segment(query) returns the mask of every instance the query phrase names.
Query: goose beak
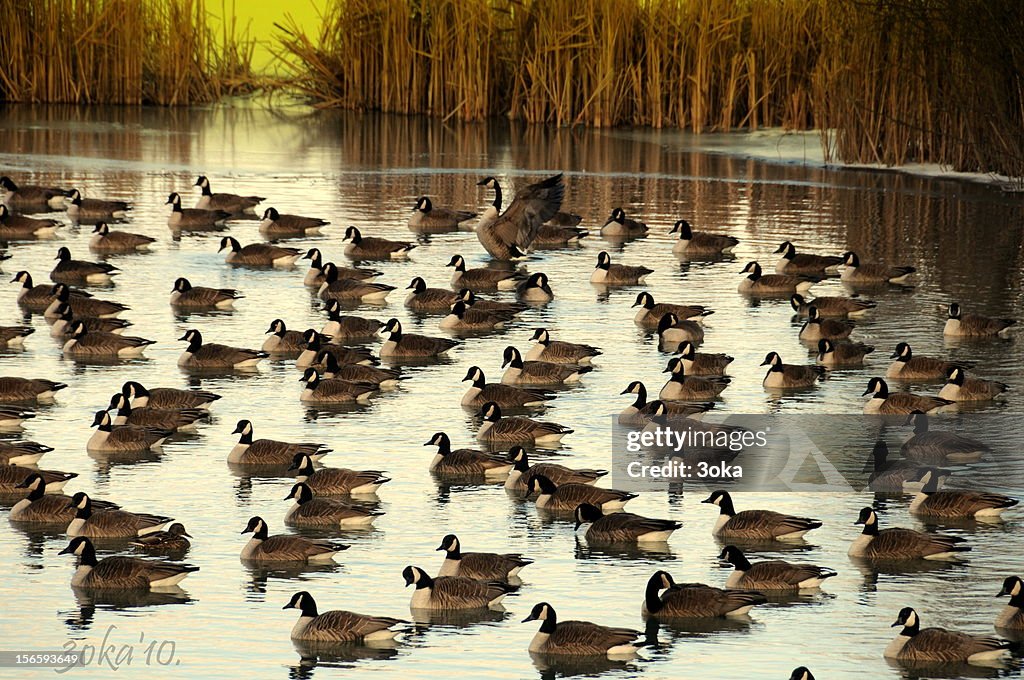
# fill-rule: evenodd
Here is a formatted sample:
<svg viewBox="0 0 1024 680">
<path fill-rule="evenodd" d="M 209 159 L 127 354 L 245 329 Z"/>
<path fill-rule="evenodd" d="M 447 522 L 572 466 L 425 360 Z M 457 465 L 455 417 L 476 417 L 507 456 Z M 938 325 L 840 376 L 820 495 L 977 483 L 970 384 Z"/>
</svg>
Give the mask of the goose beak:
<svg viewBox="0 0 1024 680">
<path fill-rule="evenodd" d="M 530 615 L 522 620 L 521 623 L 525 623 L 528 622 L 535 620 L 535 616 L 531 613 Z"/>
<path fill-rule="evenodd" d="M 187 339 L 187 335 L 183 335 L 183 336 L 177 339 L 180 341 L 184 341 Z"/>
<path fill-rule="evenodd" d="M 293 607 L 291 603 L 289 603 L 282 607 L 282 610 L 288 609 Z"/>
<path fill-rule="evenodd" d="M 862 394 L 861 396 L 865 396 L 869 394 L 871 394 L 874 392 L 870 389 L 866 389 Z"/>
<path fill-rule="evenodd" d="M 486 180 L 481 180 L 476 183 L 476 186 L 485 186 L 486 184 Z"/>
<path fill-rule="evenodd" d="M 444 545 L 443 544 L 441 545 L 435 549 L 435 551 L 439 551 L 446 550 Z"/>
<path fill-rule="evenodd" d="M 292 463 L 287 469 L 287 471 L 290 471 L 299 469 L 299 465 L 295 463 Z"/>
<path fill-rule="evenodd" d="M 69 545 L 57 553 L 60 555 L 67 554 L 71 554 L 73 551 Z"/>
<path fill-rule="evenodd" d="M 769 365 L 770 362 L 767 360 L 764 361 L 760 363 L 762 364 L 758 364 L 761 366 Z"/>
<path fill-rule="evenodd" d="M 190 534 L 185 531 L 183 531 L 180 535 L 185 537 L 192 538 L 193 538 L 191 534 Z"/>
<path fill-rule="evenodd" d="M 1008 592 L 1005 588 L 1005 587 L 1000 590 L 1000 592 L 996 594 L 996 597 L 1001 597 L 1009 595 L 1009 592 Z"/>
<path fill-rule="evenodd" d="M 902 624 L 898 621 L 897 621 L 892 624 L 891 623 L 891 627 L 896 627 L 904 625 Z"/>
<path fill-rule="evenodd" d="M 860 525 L 864 525 L 865 523 L 865 521 L 858 519 L 858 520 L 854 522 L 854 524 L 855 526 Z"/>
<path fill-rule="evenodd" d="M 629 389 L 628 388 L 619 393 L 621 394 L 619 395 L 625 395 L 631 393 Z"/>
<path fill-rule="evenodd" d="M 289 496 L 286 497 L 282 500 L 290 500 L 292 499 L 292 495 L 290 493 Z"/>
</svg>

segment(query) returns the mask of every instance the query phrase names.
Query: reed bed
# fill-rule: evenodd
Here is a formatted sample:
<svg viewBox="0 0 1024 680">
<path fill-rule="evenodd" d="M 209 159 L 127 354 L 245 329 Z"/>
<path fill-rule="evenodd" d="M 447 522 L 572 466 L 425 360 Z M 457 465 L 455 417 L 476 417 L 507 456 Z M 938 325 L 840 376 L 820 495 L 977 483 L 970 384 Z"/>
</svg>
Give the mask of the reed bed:
<svg viewBox="0 0 1024 680">
<path fill-rule="evenodd" d="M 30 102 L 184 105 L 214 101 L 226 95 L 251 89 L 256 81 L 251 71 L 252 41 L 239 34 L 233 21 L 226 22 L 219 36 L 209 25 L 206 0 L 0 0 L 0 14 L 6 21 L 0 45 L 0 100 Z M 233 16 L 233 4 L 225 3 L 220 6 L 222 16 Z"/>
</svg>

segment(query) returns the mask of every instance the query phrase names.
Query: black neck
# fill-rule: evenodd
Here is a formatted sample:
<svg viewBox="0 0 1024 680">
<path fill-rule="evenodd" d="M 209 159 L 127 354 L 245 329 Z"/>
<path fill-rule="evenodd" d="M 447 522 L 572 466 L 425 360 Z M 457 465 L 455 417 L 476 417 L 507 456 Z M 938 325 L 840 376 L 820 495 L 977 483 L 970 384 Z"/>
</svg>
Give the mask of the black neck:
<svg viewBox="0 0 1024 680">
<path fill-rule="evenodd" d="M 647 609 L 651 613 L 658 613 L 664 604 L 659 596 L 662 584 L 660 575 L 656 575 L 651 577 L 647 585 L 645 593 L 645 601 Z"/>
<path fill-rule="evenodd" d="M 723 515 L 732 516 L 736 514 L 734 508 L 733 502 L 730 496 L 724 495 L 719 499 L 720 514 Z"/>
<path fill-rule="evenodd" d="M 873 519 L 865 523 L 862 532 L 864 535 L 873 536 L 877 536 L 879 533 L 879 529 L 877 519 Z"/>
<path fill-rule="evenodd" d="M 500 212 L 502 205 L 502 192 L 499 184 L 495 181 L 493 182 L 494 186 L 493 187 L 495 195 L 494 199 L 492 203 L 496 210 Z"/>
<path fill-rule="evenodd" d="M 554 611 L 548 606 L 547 614 L 547 618 L 542 621 L 539 632 L 550 634 L 554 633 L 557 627 L 557 617 Z"/>
</svg>

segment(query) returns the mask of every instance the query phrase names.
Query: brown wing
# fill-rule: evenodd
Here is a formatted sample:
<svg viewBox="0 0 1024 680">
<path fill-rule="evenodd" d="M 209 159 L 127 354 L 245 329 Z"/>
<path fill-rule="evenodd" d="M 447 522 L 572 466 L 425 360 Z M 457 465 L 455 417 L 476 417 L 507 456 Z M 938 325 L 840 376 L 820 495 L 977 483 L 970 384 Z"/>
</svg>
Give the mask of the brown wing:
<svg viewBox="0 0 1024 680">
<path fill-rule="evenodd" d="M 910 639 L 900 652 L 899 657 L 904 660 L 958 662 L 962 662 L 972 655 L 1006 648 L 1006 642 L 998 638 L 985 636 L 973 636 L 958 632 L 935 628 L 925 628 Z"/>
<path fill-rule="evenodd" d="M 581 504 L 586 503 L 599 507 L 606 502 L 622 500 L 630 495 L 614 489 L 604 489 L 584 484 L 577 484 L 571 483 L 557 487 L 552 499 L 555 510 L 559 508 L 573 510 Z"/>
<path fill-rule="evenodd" d="M 876 557 L 900 559 L 913 559 L 947 552 L 957 549 L 957 544 L 963 542 L 960 538 L 927 534 L 908 529 L 898 528 L 882 529 L 868 546 L 868 555 Z"/>
<path fill-rule="evenodd" d="M 587 533 L 587 540 L 600 540 L 612 542 L 634 542 L 638 536 L 651 532 L 662 531 L 678 528 L 679 524 L 671 521 L 644 517 L 633 513 L 617 512 L 602 517 L 595 521 Z"/>
<path fill-rule="evenodd" d="M 547 651 L 579 655 L 604 655 L 612 647 L 633 643 L 640 637 L 640 633 L 631 629 L 606 627 L 589 622 L 569 620 L 557 624 L 556 628 L 547 641 Z"/>
<path fill-rule="evenodd" d="M 722 616 L 736 610 L 765 602 L 765 598 L 760 592 L 749 590 L 724 590 L 703 584 L 696 583 L 676 584 L 661 594 L 662 609 L 657 612 L 658 616 L 671 616 L 708 618 Z"/>
<path fill-rule="evenodd" d="M 269 537 L 260 544 L 260 551 L 282 561 L 304 561 L 311 557 L 336 551 L 337 547 L 327 541 L 320 541 L 308 539 L 304 537 L 289 535 L 275 535 Z"/>
<path fill-rule="evenodd" d="M 519 190 L 506 211 L 500 215 L 494 223 L 483 226 L 482 242 L 485 236 L 498 239 L 506 244 L 514 244 L 522 251 L 526 251 L 534 241 L 541 225 L 555 215 L 560 209 L 564 195 L 564 186 L 561 173 Z"/>
<path fill-rule="evenodd" d="M 389 628 L 403 621 L 387 617 L 373 617 L 342 610 L 332 610 L 322 613 L 311 621 L 304 631 L 303 638 L 321 641 L 344 642 L 359 640 L 373 633 Z"/>
<path fill-rule="evenodd" d="M 456 577 L 439 577 L 434 580 L 431 598 L 436 607 L 444 609 L 459 609 L 485 607 L 493 600 L 503 595 L 506 591 L 500 584 L 493 582 L 480 582 L 468 578 Z"/>
</svg>

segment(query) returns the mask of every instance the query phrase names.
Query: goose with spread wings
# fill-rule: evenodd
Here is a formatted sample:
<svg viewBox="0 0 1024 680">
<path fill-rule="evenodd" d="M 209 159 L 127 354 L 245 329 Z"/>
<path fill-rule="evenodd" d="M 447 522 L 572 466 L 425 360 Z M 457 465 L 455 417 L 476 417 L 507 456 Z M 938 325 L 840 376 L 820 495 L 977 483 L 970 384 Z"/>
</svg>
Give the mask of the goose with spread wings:
<svg viewBox="0 0 1024 680">
<path fill-rule="evenodd" d="M 477 235 L 484 248 L 492 257 L 502 260 L 508 260 L 524 256 L 536 238 L 542 224 L 553 217 L 560 209 L 564 195 L 563 174 L 558 174 L 519 190 L 507 210 L 491 222 L 479 225 L 476 230 Z"/>
</svg>

